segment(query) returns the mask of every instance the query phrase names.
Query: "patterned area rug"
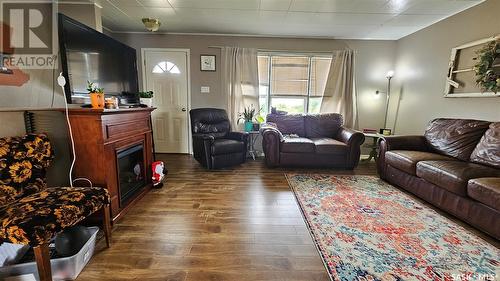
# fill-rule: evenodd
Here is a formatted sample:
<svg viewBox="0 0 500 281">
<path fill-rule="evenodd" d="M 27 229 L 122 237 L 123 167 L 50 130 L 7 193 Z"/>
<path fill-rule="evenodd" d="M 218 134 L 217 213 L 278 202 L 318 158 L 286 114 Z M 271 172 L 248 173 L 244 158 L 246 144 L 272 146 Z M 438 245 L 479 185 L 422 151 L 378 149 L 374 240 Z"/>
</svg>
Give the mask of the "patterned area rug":
<svg viewBox="0 0 500 281">
<path fill-rule="evenodd" d="M 417 201 L 405 193 L 373 176 L 343 176 L 286 174 L 288 181 L 295 194 L 314 239 L 333 280 L 500 280 L 500 250 L 428 207 Z"/>
</svg>

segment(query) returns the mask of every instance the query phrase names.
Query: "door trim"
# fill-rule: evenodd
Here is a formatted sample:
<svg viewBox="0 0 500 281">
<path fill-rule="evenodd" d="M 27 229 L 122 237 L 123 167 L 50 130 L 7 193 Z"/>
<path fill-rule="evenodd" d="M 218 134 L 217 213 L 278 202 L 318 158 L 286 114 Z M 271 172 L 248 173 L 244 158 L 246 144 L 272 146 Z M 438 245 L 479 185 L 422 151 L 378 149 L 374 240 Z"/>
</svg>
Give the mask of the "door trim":
<svg viewBox="0 0 500 281">
<path fill-rule="evenodd" d="M 141 48 L 141 52 L 140 63 L 141 67 L 142 79 L 142 89 L 144 89 L 147 83 L 146 72 L 145 68 L 146 64 L 146 60 L 145 60 L 147 52 L 163 51 L 172 52 L 182 52 L 186 53 L 187 83 L 188 83 L 187 88 L 187 106 L 188 142 L 188 154 L 193 154 L 192 147 L 192 139 L 191 124 L 190 119 L 189 112 L 191 108 L 191 84 L 190 61 L 190 49 L 186 48 Z"/>
</svg>

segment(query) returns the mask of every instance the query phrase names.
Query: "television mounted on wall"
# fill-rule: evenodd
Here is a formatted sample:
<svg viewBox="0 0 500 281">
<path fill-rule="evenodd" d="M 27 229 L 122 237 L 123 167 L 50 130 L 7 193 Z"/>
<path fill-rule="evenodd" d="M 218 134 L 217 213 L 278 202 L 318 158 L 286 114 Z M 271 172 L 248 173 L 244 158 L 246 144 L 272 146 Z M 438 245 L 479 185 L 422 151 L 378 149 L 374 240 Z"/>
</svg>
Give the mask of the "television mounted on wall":
<svg viewBox="0 0 500 281">
<path fill-rule="evenodd" d="M 96 83 L 98 87 L 103 88 L 105 96 L 128 96 L 138 94 L 138 82 L 137 71 L 136 50 L 106 35 L 62 14 L 58 14 L 58 27 L 60 54 L 63 74 L 67 82 L 65 88 L 67 103 L 89 103 L 89 96 L 87 90 L 87 81 Z"/>
</svg>

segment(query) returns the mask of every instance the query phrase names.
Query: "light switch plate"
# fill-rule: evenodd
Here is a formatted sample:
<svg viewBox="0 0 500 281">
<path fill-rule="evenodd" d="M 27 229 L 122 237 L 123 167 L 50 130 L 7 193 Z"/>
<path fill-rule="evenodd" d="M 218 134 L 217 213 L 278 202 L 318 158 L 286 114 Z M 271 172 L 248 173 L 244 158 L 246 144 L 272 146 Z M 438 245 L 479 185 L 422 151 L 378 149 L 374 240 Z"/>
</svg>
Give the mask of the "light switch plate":
<svg viewBox="0 0 500 281">
<path fill-rule="evenodd" d="M 210 87 L 208 86 L 201 86 L 201 90 L 200 88 L 201 93 L 210 93 Z"/>
</svg>

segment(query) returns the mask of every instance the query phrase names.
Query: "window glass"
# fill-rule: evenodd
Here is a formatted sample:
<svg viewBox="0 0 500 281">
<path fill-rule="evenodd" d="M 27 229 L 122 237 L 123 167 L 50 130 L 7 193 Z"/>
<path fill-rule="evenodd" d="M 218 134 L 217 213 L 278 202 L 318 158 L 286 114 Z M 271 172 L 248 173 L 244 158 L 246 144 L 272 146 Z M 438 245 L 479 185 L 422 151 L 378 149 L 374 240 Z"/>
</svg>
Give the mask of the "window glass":
<svg viewBox="0 0 500 281">
<path fill-rule="evenodd" d="M 311 67 L 310 90 L 310 96 L 321 97 L 324 92 L 329 72 L 331 60 L 330 58 L 318 57 L 311 57 Z"/>
<path fill-rule="evenodd" d="M 276 109 L 281 111 L 285 111 L 289 113 L 304 113 L 306 99 L 304 98 L 284 98 L 272 97 L 271 102 L 271 106 L 276 108 Z"/>
<path fill-rule="evenodd" d="M 266 116 L 270 111 L 270 107 L 275 107 L 279 110 L 291 113 L 319 113 L 321 106 L 322 96 L 324 92 L 330 68 L 331 58 L 325 56 L 282 54 L 277 55 L 269 54 L 261 54 L 258 58 L 259 84 L 259 100 L 262 116 Z"/>
<path fill-rule="evenodd" d="M 152 71 L 152 73 L 158 74 L 165 73 L 180 74 L 180 71 L 178 67 L 174 63 L 166 61 L 162 61 L 155 65 Z"/>
<path fill-rule="evenodd" d="M 271 95 L 284 95 L 307 96 L 307 92 L 309 71 L 309 57 L 281 56 L 274 56 L 270 59 L 272 63 L 271 68 Z"/>
<path fill-rule="evenodd" d="M 308 112 L 311 113 L 320 113 L 320 110 L 322 98 L 320 97 L 310 97 L 309 100 L 309 108 Z"/>
</svg>

